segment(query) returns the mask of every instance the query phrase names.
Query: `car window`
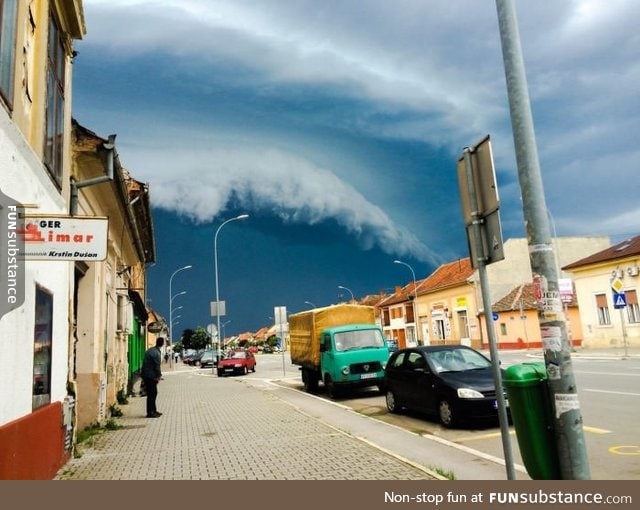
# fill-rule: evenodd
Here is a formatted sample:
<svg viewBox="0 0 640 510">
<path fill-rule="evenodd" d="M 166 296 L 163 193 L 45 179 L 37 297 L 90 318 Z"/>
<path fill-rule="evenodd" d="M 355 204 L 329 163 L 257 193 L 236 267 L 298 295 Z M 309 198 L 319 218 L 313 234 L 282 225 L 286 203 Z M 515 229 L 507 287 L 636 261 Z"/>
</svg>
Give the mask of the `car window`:
<svg viewBox="0 0 640 510">
<path fill-rule="evenodd" d="M 402 352 L 397 355 L 391 362 L 391 366 L 396 369 L 400 368 L 403 364 L 405 359 L 406 353 Z"/>
<path fill-rule="evenodd" d="M 408 358 L 408 364 L 411 369 L 421 368 L 423 369 L 427 367 L 426 361 L 422 354 L 417 352 L 410 352 Z"/>
</svg>

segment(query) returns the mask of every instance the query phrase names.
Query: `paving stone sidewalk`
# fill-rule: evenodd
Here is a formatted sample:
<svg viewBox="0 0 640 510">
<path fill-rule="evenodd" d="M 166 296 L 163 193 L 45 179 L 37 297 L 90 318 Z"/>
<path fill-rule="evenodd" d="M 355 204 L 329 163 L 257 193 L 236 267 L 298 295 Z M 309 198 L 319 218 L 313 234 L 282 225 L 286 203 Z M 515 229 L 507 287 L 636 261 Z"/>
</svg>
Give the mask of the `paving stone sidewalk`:
<svg viewBox="0 0 640 510">
<path fill-rule="evenodd" d="M 222 378 L 185 371 L 168 373 L 159 385 L 158 408 L 164 416 L 154 419 L 145 418 L 145 397 L 130 397 L 127 405 L 118 406 L 125 415 L 115 420 L 122 428 L 101 434 L 90 447 L 80 444 L 81 457 L 71 459 L 57 474 L 56 480 L 433 480 L 439 477 L 428 469 L 392 455 L 302 412 L 273 394 L 243 382 L 242 378 Z"/>
</svg>

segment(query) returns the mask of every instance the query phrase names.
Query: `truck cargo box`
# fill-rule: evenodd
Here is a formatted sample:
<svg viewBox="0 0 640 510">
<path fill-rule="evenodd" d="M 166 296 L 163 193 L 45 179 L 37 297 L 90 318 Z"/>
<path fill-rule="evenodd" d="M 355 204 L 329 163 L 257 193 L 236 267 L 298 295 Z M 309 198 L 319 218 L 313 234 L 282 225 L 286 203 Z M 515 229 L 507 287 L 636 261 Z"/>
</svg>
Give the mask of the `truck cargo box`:
<svg viewBox="0 0 640 510">
<path fill-rule="evenodd" d="M 320 333 L 327 328 L 355 324 L 375 324 L 374 307 L 354 304 L 339 304 L 326 307 L 317 308 L 288 316 L 289 326 L 291 360 L 293 364 L 303 366 L 319 366 L 320 362 L 319 341 Z"/>
</svg>

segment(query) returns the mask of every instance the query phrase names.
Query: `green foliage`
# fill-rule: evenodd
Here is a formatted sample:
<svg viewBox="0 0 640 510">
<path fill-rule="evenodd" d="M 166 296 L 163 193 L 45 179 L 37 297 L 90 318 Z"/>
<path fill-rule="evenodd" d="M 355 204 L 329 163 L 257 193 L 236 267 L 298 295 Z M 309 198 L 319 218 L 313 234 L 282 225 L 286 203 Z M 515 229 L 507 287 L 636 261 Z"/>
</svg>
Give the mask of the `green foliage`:
<svg viewBox="0 0 640 510">
<path fill-rule="evenodd" d="M 110 413 L 110 416 L 115 417 L 119 417 L 123 416 L 123 412 L 114 404 L 112 404 L 109 409 Z"/>
<path fill-rule="evenodd" d="M 181 340 L 180 340 L 185 349 L 193 349 L 196 348 L 192 346 L 191 339 L 193 335 L 194 331 L 191 329 L 185 329 L 182 334 L 181 336 Z"/>
<path fill-rule="evenodd" d="M 193 332 L 191 339 L 191 348 L 199 350 L 204 349 L 210 344 L 211 340 L 209 336 L 204 327 L 198 326 Z"/>
<path fill-rule="evenodd" d="M 117 430 L 123 427 L 114 420 L 109 418 L 105 424 L 104 428 L 107 430 Z"/>
</svg>

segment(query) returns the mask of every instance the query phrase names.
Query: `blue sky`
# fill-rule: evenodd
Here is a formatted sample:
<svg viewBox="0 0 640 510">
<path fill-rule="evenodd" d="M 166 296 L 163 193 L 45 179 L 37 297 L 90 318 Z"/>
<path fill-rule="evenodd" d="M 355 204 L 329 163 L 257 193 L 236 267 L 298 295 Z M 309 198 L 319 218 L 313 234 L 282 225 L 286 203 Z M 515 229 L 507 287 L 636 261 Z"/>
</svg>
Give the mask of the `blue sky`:
<svg viewBox="0 0 640 510">
<path fill-rule="evenodd" d="M 83 0 L 88 34 L 75 45 L 79 53 L 74 62 L 73 115 L 81 124 L 105 137 L 114 132 L 121 162 L 136 179 L 150 184 L 158 260 L 149 270 L 149 305 L 168 316 L 170 274 L 187 263 L 194 267 L 175 276 L 172 293 L 187 292 L 174 300 L 173 309 L 182 305 L 174 331 L 210 323 L 209 304 L 214 298 L 213 237 L 222 222 L 245 212 L 251 218 L 227 224 L 218 235 L 219 289 L 227 308 L 227 336 L 268 325 L 275 306 L 286 306 L 290 313 L 306 308 L 305 300 L 322 306 L 350 297 L 337 287 L 346 286 L 357 296 L 388 290 L 412 280 L 409 269 L 392 262 L 398 258 L 410 264 L 421 279 L 441 263 L 467 255 L 455 166 L 464 148 L 491 134 L 499 188 L 504 239 L 525 236 L 495 4 L 493 0 L 418 1 L 204 0 Z M 640 3 L 634 0 L 578 1 L 516 2 L 547 206 L 558 235 L 609 235 L 614 240 L 640 232 L 640 183 L 638 176 L 640 117 L 640 36 L 635 22 L 640 16 Z"/>
</svg>

